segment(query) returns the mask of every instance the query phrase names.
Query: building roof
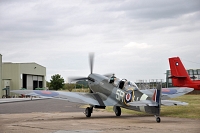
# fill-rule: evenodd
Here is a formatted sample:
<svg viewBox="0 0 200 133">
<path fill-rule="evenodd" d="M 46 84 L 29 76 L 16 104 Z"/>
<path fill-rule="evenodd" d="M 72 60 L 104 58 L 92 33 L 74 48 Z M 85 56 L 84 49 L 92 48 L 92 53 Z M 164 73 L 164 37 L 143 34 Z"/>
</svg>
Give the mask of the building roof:
<svg viewBox="0 0 200 133">
<path fill-rule="evenodd" d="M 37 63 L 33 62 L 22 63 L 18 63 L 8 62 L 2 62 L 2 64 L 36 64 L 42 67 L 47 68 Z"/>
</svg>

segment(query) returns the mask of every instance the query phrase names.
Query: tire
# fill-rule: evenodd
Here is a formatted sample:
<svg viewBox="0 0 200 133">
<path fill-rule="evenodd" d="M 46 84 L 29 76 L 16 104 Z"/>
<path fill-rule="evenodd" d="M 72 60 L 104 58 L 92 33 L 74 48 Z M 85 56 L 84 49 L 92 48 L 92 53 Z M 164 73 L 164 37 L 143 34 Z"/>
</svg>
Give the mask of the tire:
<svg viewBox="0 0 200 133">
<path fill-rule="evenodd" d="M 157 117 L 156 120 L 157 123 L 160 123 L 161 121 L 160 117 Z"/>
<path fill-rule="evenodd" d="M 114 111 L 116 116 L 121 116 L 121 108 L 118 106 L 114 106 Z"/>
<path fill-rule="evenodd" d="M 85 113 L 86 117 L 91 117 L 91 110 L 88 106 L 85 110 Z"/>
</svg>

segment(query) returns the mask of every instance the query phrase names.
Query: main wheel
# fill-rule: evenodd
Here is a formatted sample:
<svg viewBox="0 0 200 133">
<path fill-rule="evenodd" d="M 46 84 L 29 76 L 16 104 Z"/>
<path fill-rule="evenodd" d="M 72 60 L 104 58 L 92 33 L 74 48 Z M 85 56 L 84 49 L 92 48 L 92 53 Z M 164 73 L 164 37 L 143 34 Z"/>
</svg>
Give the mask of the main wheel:
<svg viewBox="0 0 200 133">
<path fill-rule="evenodd" d="M 156 119 L 157 123 L 160 123 L 161 121 L 160 117 L 157 117 Z"/>
<path fill-rule="evenodd" d="M 114 106 L 113 109 L 114 107 L 114 111 L 116 115 L 116 116 L 120 116 L 121 114 L 121 108 L 118 106 Z"/>
<path fill-rule="evenodd" d="M 91 117 L 91 112 L 93 111 L 89 108 L 91 107 L 87 107 L 85 110 L 85 113 L 86 117 Z"/>
</svg>

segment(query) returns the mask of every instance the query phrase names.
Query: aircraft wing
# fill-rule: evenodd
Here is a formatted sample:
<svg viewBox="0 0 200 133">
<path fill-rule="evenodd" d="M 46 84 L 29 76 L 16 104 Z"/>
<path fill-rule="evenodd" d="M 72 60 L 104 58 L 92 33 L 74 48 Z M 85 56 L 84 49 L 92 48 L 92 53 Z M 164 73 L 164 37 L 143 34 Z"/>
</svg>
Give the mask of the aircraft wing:
<svg viewBox="0 0 200 133">
<path fill-rule="evenodd" d="M 0 104 L 8 103 L 19 102 L 31 101 L 38 100 L 44 100 L 49 98 L 3 98 L 1 99 L 0 100 Z"/>
<path fill-rule="evenodd" d="M 194 90 L 193 88 L 183 87 L 174 87 L 172 88 L 162 88 L 161 99 L 162 100 L 166 100 L 172 98 L 178 97 L 188 93 Z M 141 92 L 149 96 L 150 97 L 152 97 L 154 93 L 155 89 L 147 89 L 143 90 L 140 90 Z"/>
<path fill-rule="evenodd" d="M 105 101 L 101 100 L 103 99 L 101 95 L 97 93 L 82 93 L 72 92 L 56 91 L 37 90 L 14 90 L 10 92 L 19 94 L 23 94 L 33 96 L 38 96 L 44 98 L 50 98 L 62 100 L 84 104 L 87 104 L 101 106 L 112 106 L 117 103 Z"/>
</svg>

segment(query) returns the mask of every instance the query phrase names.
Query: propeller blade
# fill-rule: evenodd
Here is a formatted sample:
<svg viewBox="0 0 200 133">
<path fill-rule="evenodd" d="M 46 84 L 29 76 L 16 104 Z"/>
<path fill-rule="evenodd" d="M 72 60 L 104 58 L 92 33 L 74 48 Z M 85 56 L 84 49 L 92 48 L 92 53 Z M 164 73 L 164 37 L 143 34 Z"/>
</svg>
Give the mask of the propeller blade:
<svg viewBox="0 0 200 133">
<path fill-rule="evenodd" d="M 86 80 L 89 78 L 87 77 L 69 77 L 68 80 L 69 83 L 73 82 L 73 81 Z"/>
<path fill-rule="evenodd" d="M 93 69 L 94 57 L 94 53 L 90 53 L 89 56 L 90 69 L 92 75 Z"/>
</svg>

